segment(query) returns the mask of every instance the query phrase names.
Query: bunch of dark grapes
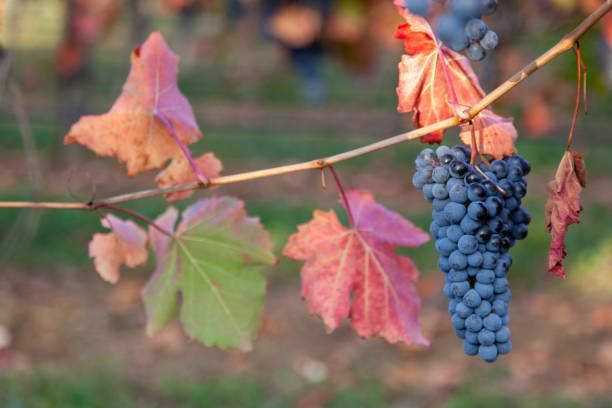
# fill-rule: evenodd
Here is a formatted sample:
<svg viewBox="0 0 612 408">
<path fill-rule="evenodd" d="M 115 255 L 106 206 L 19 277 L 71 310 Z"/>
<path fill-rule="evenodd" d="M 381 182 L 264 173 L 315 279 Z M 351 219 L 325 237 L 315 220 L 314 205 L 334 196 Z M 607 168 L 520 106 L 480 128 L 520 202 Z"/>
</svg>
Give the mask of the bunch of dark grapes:
<svg viewBox="0 0 612 408">
<path fill-rule="evenodd" d="M 488 363 L 497 360 L 499 354 L 507 354 L 511 350 L 508 303 L 512 299 L 506 274 L 513 260 L 508 252 L 515 242 L 526 237 L 531 215 L 520 205 L 526 193 L 526 176 L 530 170 L 530 164 L 523 157 L 516 155 L 491 162 L 490 166 L 481 162 L 473 166 L 469 163 L 471 150 L 463 146 L 453 147 L 441 146 L 435 151 L 426 147 L 415 160 L 417 170 L 412 179 L 414 185 L 422 190 L 426 200 L 433 203 L 433 221 L 430 227 L 430 233 L 436 240 L 435 248 L 440 255 L 438 266 L 445 274 L 444 294 L 450 299 L 448 310 L 457 336 L 463 340 L 463 351 L 469 355 L 478 355 Z"/>
<path fill-rule="evenodd" d="M 471 60 L 478 61 L 484 59 L 487 51 L 496 48 L 499 42 L 498 35 L 493 31 L 482 21 L 482 17 L 494 13 L 497 7 L 497 0 L 446 0 L 449 4 L 449 11 L 440 17 L 436 30 L 439 38 L 454 50 L 460 52 L 467 49 L 467 55 Z M 430 0 L 404 0 L 406 9 L 415 14 L 423 15 L 429 10 Z"/>
</svg>

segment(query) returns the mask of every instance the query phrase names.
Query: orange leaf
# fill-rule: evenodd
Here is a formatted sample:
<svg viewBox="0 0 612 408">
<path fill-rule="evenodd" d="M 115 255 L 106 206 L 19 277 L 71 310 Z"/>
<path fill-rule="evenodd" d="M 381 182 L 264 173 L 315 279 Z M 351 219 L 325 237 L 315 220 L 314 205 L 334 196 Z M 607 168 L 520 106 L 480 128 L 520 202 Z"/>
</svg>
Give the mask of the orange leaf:
<svg viewBox="0 0 612 408">
<path fill-rule="evenodd" d="M 162 115 L 171 123 L 182 144 L 188 145 L 200 139 L 201 133 L 196 123 L 190 104 L 177 88 L 178 58 L 168 47 L 160 33 L 155 31 L 149 37 L 144 44 L 133 51 L 131 58 L 132 67 L 122 93 L 108 113 L 95 116 L 85 116 L 72 126 L 68 135 L 64 139 L 64 144 L 79 143 L 91 149 L 100 155 L 117 157 L 121 163 L 126 163 L 128 176 L 133 176 L 141 172 L 162 166 L 170 159 L 182 157 L 183 153 L 167 127 L 157 119 L 155 115 Z"/>
<path fill-rule="evenodd" d="M 512 119 L 504 118 L 495 114 L 490 109 L 485 109 L 472 119 L 475 132 L 475 139 L 478 147 L 478 151 L 483 154 L 489 154 L 493 156 L 497 159 L 501 159 L 505 156 L 512 156 L 516 151 L 514 143 L 518 135 L 516 129 L 512 123 Z M 470 125 L 461 125 L 460 136 L 463 142 L 471 147 L 472 144 L 472 135 Z"/>
<path fill-rule="evenodd" d="M 163 188 L 187 183 L 197 181 L 197 177 L 188 161 L 182 156 L 173 160 L 167 168 L 157 175 L 155 180 L 158 185 Z M 213 153 L 205 153 L 194 161 L 204 177 L 213 178 L 219 176 L 223 168 L 220 160 L 216 158 Z M 166 199 L 173 202 L 189 198 L 194 191 L 185 191 L 176 193 L 166 194 Z"/>
<path fill-rule="evenodd" d="M 548 183 L 548 199 L 545 206 L 546 224 L 547 231 L 552 233 L 552 240 L 550 249 L 548 271 L 554 274 L 566 278 L 562 262 L 566 256 L 564 239 L 569 225 L 580 222 L 579 214 L 583 209 L 580 198 L 581 189 L 586 186 L 586 167 L 580 154 L 572 151 L 567 151 L 564 155 L 557 170 L 554 180 Z"/>
<path fill-rule="evenodd" d="M 284 255 L 296 260 L 306 261 L 301 271 L 302 281 L 302 296 L 308 301 L 311 314 L 320 314 L 330 332 L 338 326 L 342 319 L 350 316 L 352 326 L 362 338 L 379 334 L 390 342 L 404 341 L 408 343 L 429 344 L 420 331 L 418 323 L 418 315 L 421 303 L 413 284 L 418 278 L 418 271 L 410 258 L 396 254 L 395 249 L 400 246 L 416 248 L 429 240 L 429 236 L 413 224 L 396 213 L 376 203 L 370 194 L 355 190 L 346 194 L 355 218 L 355 228 L 348 229 L 340 223 L 333 210 L 326 212 L 316 210 L 311 221 L 298 227 L 298 232 L 292 235 L 283 251 Z"/>
<path fill-rule="evenodd" d="M 89 256 L 94 258 L 94 265 L 96 270 L 104 280 L 113 283 L 117 283 L 119 279 L 119 269 L 120 265 L 124 264 L 131 268 L 136 266 L 145 264 L 148 258 L 147 241 L 147 232 L 130 220 L 124 221 L 111 214 L 107 214 L 102 220 L 102 225 L 107 228 L 110 228 L 113 232 L 105 234 L 95 234 L 89 244 Z"/>
</svg>

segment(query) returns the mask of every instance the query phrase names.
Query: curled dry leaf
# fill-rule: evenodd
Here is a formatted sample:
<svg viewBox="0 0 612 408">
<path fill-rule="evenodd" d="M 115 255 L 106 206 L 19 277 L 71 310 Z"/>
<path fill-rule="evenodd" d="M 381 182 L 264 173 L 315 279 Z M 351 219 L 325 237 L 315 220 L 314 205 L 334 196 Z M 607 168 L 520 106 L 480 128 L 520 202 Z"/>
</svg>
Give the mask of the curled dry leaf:
<svg viewBox="0 0 612 408">
<path fill-rule="evenodd" d="M 517 132 L 511 120 L 497 115 L 487 108 L 472 119 L 473 123 L 478 151 L 483 154 L 489 154 L 497 159 L 501 159 L 505 156 L 510 156 L 516 152 L 514 142 L 517 138 Z M 472 146 L 472 135 L 470 125 L 465 124 L 461 126 L 460 136 L 463 142 L 468 145 Z"/>
<path fill-rule="evenodd" d="M 168 167 L 157 175 L 155 180 L 158 185 L 163 188 L 187 183 L 199 180 L 198 179 L 190 164 L 183 155 L 181 157 L 174 159 Z M 212 153 L 206 153 L 198 158 L 194 159 L 194 162 L 200 170 L 203 176 L 207 178 L 213 178 L 219 176 L 223 168 L 221 161 Z M 193 193 L 193 191 L 176 192 L 165 196 L 167 200 L 173 202 L 189 198 Z"/>
<path fill-rule="evenodd" d="M 148 261 L 147 238 L 147 232 L 130 220 L 125 221 L 111 214 L 107 214 L 102 220 L 102 225 L 112 230 L 112 232 L 105 234 L 95 233 L 89 244 L 89 256 L 94 258 L 94 265 L 96 270 L 104 280 L 113 283 L 119 282 L 119 269 L 120 265 L 126 265 L 131 268 L 139 265 L 143 265 Z"/>
<path fill-rule="evenodd" d="M 413 284 L 418 278 L 418 270 L 410 258 L 395 253 L 396 248 L 401 246 L 416 248 L 429 240 L 429 236 L 420 229 L 397 213 L 389 210 L 374 201 L 370 194 L 355 189 L 346 195 L 354 216 L 355 224 L 353 228 L 346 228 L 339 221 L 334 211 L 325 212 L 316 210 L 311 221 L 298 227 L 298 232 L 292 235 L 283 251 L 285 256 L 305 263 L 301 270 L 302 282 L 302 296 L 308 301 L 310 313 L 321 315 L 330 333 L 338 326 L 343 318 L 350 317 L 352 326 L 361 337 L 369 337 L 377 333 L 392 343 L 402 340 L 408 343 L 429 344 L 420 331 L 418 317 L 421 303 Z"/>
<path fill-rule="evenodd" d="M 583 209 L 580 198 L 581 189 L 586 186 L 586 166 L 580 154 L 572 151 L 567 151 L 561 160 L 554 179 L 548 183 L 548 199 L 545 206 L 546 225 L 547 231 L 552 233 L 552 238 L 549 257 L 548 271 L 554 274 L 566 278 L 562 262 L 566 255 L 564 239 L 569 225 L 580 222 L 579 214 Z"/>
<path fill-rule="evenodd" d="M 182 143 L 187 146 L 201 139 L 201 133 L 196 123 L 190 104 L 177 87 L 178 67 L 178 57 L 168 47 L 160 33 L 155 30 L 143 44 L 132 52 L 130 73 L 121 94 L 108 113 L 94 116 L 84 116 L 74 125 L 64 139 L 65 144 L 80 143 L 100 155 L 117 157 L 121 163 L 126 163 L 128 176 L 133 176 L 141 172 L 163 166 L 168 160 L 180 157 L 184 154 L 168 129 L 156 116 L 163 115 L 171 124 Z"/>
<path fill-rule="evenodd" d="M 431 29 L 426 20 L 419 16 L 413 15 L 401 8 L 400 11 L 407 22 L 399 27 L 395 37 L 405 41 L 405 50 L 408 55 L 403 55 L 399 67 L 399 84 L 397 90 L 399 102 L 398 108 L 399 112 L 413 112 L 414 126 L 423 127 L 457 115 L 457 106 L 463 106 L 467 109 L 485 96 L 467 58 L 441 44 L 437 44 Z M 514 144 L 518 134 L 511 121 L 494 114 L 490 109 L 486 109 L 474 118 L 474 123 L 478 132 L 478 143 L 480 152 L 498 157 L 511 154 L 515 151 Z M 430 143 L 439 143 L 443 140 L 444 130 L 423 136 L 420 141 Z M 462 130 L 462 141 L 471 146 L 471 133 L 468 128 L 469 137 L 465 137 L 465 129 Z M 448 69 L 445 73 L 444 63 Z"/>
<path fill-rule="evenodd" d="M 276 262 L 269 236 L 257 218 L 248 216 L 241 201 L 234 198 L 217 196 L 197 202 L 183 212 L 182 219 L 173 237 L 164 235 L 154 228 L 149 228 L 149 235 L 156 258 L 156 270 L 143 291 L 143 298 L 147 315 L 147 333 L 152 334 L 170 322 L 180 310 L 180 319 L 188 335 L 208 345 L 215 345 L 222 348 L 230 347 L 251 350 L 252 340 L 259 324 L 265 291 L 265 281 L 259 272 L 262 266 Z M 173 231 L 179 212 L 171 207 L 155 221 L 166 230 Z"/>
</svg>

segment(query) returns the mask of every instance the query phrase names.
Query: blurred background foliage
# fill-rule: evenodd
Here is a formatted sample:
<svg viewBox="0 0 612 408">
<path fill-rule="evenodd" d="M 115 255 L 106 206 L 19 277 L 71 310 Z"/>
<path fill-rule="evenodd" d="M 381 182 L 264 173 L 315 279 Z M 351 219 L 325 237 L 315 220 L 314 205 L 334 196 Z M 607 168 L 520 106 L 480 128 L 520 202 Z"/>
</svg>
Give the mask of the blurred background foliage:
<svg viewBox="0 0 612 408">
<path fill-rule="evenodd" d="M 97 215 L 82 212 L 0 210 L 0 406 L 15 407 L 221 407 L 396 407 L 437 406 L 460 407 L 501 406 L 549 407 L 608 406 L 612 403 L 612 176 L 611 146 L 612 22 L 610 15 L 581 40 L 581 50 L 588 73 L 588 115 L 579 118 L 574 148 L 584 155 L 589 172 L 582 223 L 569 229 L 566 282 L 545 275 L 549 237 L 544 228 L 545 187 L 563 153 L 575 100 L 576 62 L 572 52 L 558 58 L 494 105 L 499 114 L 514 117 L 520 136 L 516 147 L 533 165 L 526 205 L 533 217 L 528 239 L 512 249 L 511 285 L 515 295 L 511 304 L 514 351 L 492 366 L 464 356 L 448 319 L 432 242 L 417 250 L 407 250 L 423 274 L 418 288 L 423 301 L 422 326 L 433 344 L 429 349 L 387 344 L 377 338 L 362 342 L 346 324 L 329 336 L 318 319 L 309 316 L 299 294 L 299 264 L 285 259 L 265 272 L 269 280 L 269 295 L 255 352 L 245 354 L 208 349 L 185 338 L 178 323 L 147 339 L 139 293 L 153 265 L 125 273 L 119 285 L 111 287 L 96 276 L 86 248 L 92 233 L 101 230 Z M 154 186 L 152 173 L 126 179 L 124 169 L 111 159 L 99 158 L 77 146 L 64 147 L 61 141 L 68 128 L 82 115 L 106 112 L 119 93 L 129 70 L 129 53 L 153 30 L 160 30 L 173 50 L 181 57 L 179 87 L 191 102 L 204 136 L 193 152 L 213 151 L 223 161 L 226 174 L 316 158 L 345 151 L 411 129 L 410 116 L 396 113 L 397 68 L 403 45 L 392 37 L 401 20 L 390 0 L 4 0 L 1 4 L 0 42 L 4 49 L 0 73 L 0 200 L 85 200 Z M 548 48 L 602 2 L 595 0 L 506 0 L 486 22 L 501 35 L 500 48 L 475 68 L 486 91 L 491 89 Z M 321 189 L 319 173 L 290 175 L 222 187 L 214 193 L 234 195 L 246 200 L 249 213 L 258 215 L 271 233 L 278 254 L 297 224 L 307 222 L 315 208 L 339 210 L 335 188 Z M 409 143 L 340 164 L 337 168 L 346 185 L 370 190 L 380 202 L 398 211 L 427 230 L 432 210 L 410 183 L 415 155 L 424 146 Z M 131 203 L 126 206 L 154 218 L 167 206 L 161 198 Z M 458 144 L 457 130 L 449 130 L 446 144 Z"/>
</svg>

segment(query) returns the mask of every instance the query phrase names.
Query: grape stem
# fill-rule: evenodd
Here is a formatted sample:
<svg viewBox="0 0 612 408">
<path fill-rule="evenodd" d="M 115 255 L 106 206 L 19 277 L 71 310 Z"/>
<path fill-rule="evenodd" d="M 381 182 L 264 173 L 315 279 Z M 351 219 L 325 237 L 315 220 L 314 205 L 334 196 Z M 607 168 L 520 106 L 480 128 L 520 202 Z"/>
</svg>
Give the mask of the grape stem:
<svg viewBox="0 0 612 408">
<path fill-rule="evenodd" d="M 577 58 L 577 93 L 575 107 L 573 115 L 572 122 L 568 139 L 567 146 L 567 150 L 570 150 L 571 145 L 573 138 L 576 123 L 580 104 L 581 78 L 581 70 L 582 64 L 580 50 L 580 45 L 579 41 L 576 41 L 575 53 Z"/>
<path fill-rule="evenodd" d="M 588 16 L 573 30 L 567 34 L 555 45 L 485 96 L 462 115 L 448 118 L 444 120 L 349 151 L 323 158 L 300 163 L 218 177 L 209 179 L 207 184 L 197 181 L 171 187 L 151 189 L 119 195 L 86 203 L 64 202 L 38 202 L 8 201 L 0 202 L 0 208 L 37 208 L 91 210 L 109 205 L 168 194 L 207 188 L 211 186 L 233 183 L 310 170 L 318 170 L 340 162 L 361 156 L 402 143 L 413 140 L 434 132 L 447 129 L 470 121 L 479 113 L 519 84 L 538 70 L 574 47 L 578 40 L 612 8 L 612 0 L 606 0 L 600 7 Z"/>
<path fill-rule="evenodd" d="M 344 205 L 346 209 L 349 220 L 350 225 L 353 229 L 355 226 L 354 220 L 349 201 L 348 200 L 344 189 L 343 188 L 338 176 L 333 167 L 331 165 L 328 167 L 333 176 L 341 195 Z"/>
</svg>

